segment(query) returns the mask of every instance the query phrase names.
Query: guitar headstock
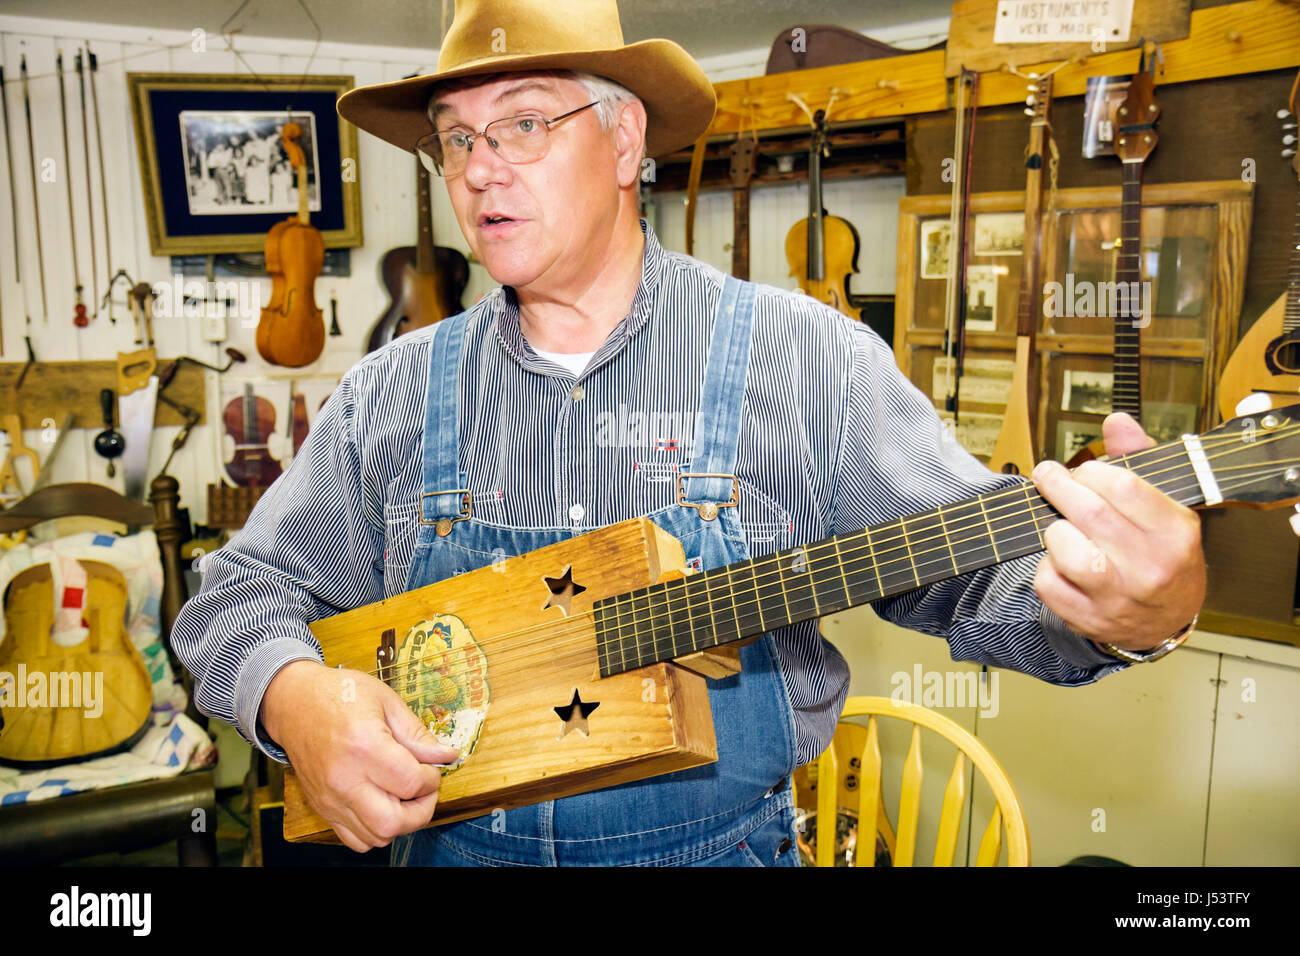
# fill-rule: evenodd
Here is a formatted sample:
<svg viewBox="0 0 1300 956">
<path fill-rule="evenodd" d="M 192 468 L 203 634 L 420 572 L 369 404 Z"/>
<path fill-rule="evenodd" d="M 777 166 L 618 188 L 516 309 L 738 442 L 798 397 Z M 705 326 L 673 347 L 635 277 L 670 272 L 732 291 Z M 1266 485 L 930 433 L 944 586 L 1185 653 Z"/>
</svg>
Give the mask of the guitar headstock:
<svg viewBox="0 0 1300 956">
<path fill-rule="evenodd" d="M 1206 466 L 1210 469 L 1225 504 L 1262 509 L 1276 508 L 1300 502 L 1300 404 L 1231 419 L 1199 436 Z"/>
<path fill-rule="evenodd" d="M 1300 150 L 1297 146 L 1297 117 L 1300 113 L 1300 75 L 1298 75 L 1296 81 L 1293 85 L 1288 109 L 1282 109 L 1278 111 L 1278 117 L 1282 122 L 1282 156 L 1290 158 L 1293 171 L 1300 177 Z"/>
<path fill-rule="evenodd" d="M 756 174 L 757 158 L 757 142 L 754 136 L 741 134 L 730 149 L 730 165 L 729 174 L 733 188 L 740 189 L 746 189 Z"/>
<path fill-rule="evenodd" d="M 1154 126 L 1161 112 L 1153 94 L 1154 82 L 1153 73 L 1146 71 L 1141 71 L 1133 75 L 1125 98 L 1116 111 L 1116 130 L 1115 151 L 1123 162 L 1144 162 L 1156 145 L 1157 139 Z"/>
<path fill-rule="evenodd" d="M 1053 86 L 1053 76 L 1049 74 L 1039 77 L 1034 74 L 1029 74 L 1035 81 L 1028 86 L 1029 92 L 1026 98 L 1025 114 L 1031 116 L 1031 128 L 1048 125 Z"/>
</svg>

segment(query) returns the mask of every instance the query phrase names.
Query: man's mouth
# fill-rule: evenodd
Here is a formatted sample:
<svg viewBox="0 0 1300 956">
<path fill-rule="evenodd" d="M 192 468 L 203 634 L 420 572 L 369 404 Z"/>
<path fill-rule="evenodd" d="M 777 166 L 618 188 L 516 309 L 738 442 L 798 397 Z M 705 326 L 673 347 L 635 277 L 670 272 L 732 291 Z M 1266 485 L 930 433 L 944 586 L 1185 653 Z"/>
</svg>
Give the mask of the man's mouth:
<svg viewBox="0 0 1300 956">
<path fill-rule="evenodd" d="M 479 217 L 478 223 L 480 227 L 493 226 L 516 221 L 514 218 L 501 214 L 486 214 Z"/>
</svg>

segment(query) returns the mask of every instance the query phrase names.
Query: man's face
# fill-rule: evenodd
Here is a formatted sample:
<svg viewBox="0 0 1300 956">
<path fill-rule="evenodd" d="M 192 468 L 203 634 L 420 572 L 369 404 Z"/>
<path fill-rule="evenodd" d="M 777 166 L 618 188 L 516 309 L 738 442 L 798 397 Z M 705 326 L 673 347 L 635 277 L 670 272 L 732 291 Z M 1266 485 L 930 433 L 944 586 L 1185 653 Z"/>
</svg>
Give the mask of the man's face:
<svg viewBox="0 0 1300 956">
<path fill-rule="evenodd" d="M 446 181 L 449 197 L 467 243 L 495 281 L 520 289 L 541 291 L 582 284 L 584 276 L 598 269 L 618 205 L 614 130 L 602 132 L 594 106 L 562 121 L 548 131 L 549 152 L 536 162 L 518 165 L 507 162 L 480 137 L 475 140 L 464 172 Z M 527 112 L 549 119 L 592 102 L 585 89 L 573 79 L 519 73 L 439 96 L 436 129 L 480 132 L 490 121 Z M 506 217 L 507 222 L 489 223 L 488 218 Z"/>
</svg>

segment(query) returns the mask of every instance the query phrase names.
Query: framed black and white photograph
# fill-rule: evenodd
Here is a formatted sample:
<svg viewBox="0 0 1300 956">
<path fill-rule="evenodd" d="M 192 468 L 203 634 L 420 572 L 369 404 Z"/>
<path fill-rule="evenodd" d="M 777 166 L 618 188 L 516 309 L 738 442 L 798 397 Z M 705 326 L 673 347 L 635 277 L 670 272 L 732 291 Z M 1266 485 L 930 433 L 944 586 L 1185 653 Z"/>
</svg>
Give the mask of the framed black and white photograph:
<svg viewBox="0 0 1300 956">
<path fill-rule="evenodd" d="M 941 279 L 948 278 L 950 273 L 949 258 L 951 239 L 950 222 L 946 219 L 925 221 L 921 223 L 920 232 L 921 254 L 921 279 Z"/>
<path fill-rule="evenodd" d="M 974 216 L 974 239 L 973 254 L 978 255 L 1023 255 L 1024 235 L 1024 214 L 1019 212 L 1011 213 L 984 213 Z"/>
<path fill-rule="evenodd" d="M 128 73 L 127 77 L 136 132 L 151 253 L 165 256 L 262 251 L 269 228 L 298 210 L 298 177 L 281 140 L 281 130 L 292 121 L 303 131 L 296 141 L 305 156 L 309 216 L 328 247 L 348 247 L 362 244 L 361 204 L 355 128 L 337 115 L 335 101 L 355 84 L 350 76 L 270 77 L 255 78 L 237 75 Z"/>
<path fill-rule="evenodd" d="M 305 155 L 309 213 L 320 213 L 320 176 L 314 114 L 301 112 L 184 110 L 179 117 L 189 211 L 192 216 L 217 215 L 253 215 L 270 212 L 288 214 L 298 211 L 297 174 L 281 141 L 281 130 L 287 122 L 294 122 L 304 131 L 297 141 Z"/>
<path fill-rule="evenodd" d="M 1112 410 L 1113 372 L 1089 371 L 1067 369 L 1064 373 L 1064 379 L 1061 408 L 1064 411 L 1102 415 L 1107 414 Z"/>
</svg>

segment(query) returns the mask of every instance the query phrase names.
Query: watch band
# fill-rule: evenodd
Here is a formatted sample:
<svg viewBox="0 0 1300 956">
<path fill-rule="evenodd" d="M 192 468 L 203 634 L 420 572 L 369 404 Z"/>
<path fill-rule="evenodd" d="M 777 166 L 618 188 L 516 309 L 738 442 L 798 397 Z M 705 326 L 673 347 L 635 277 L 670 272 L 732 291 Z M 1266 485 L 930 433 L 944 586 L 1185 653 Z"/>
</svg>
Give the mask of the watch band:
<svg viewBox="0 0 1300 956">
<path fill-rule="evenodd" d="M 1098 647 L 1108 654 L 1116 658 L 1129 663 L 1147 663 L 1156 661 L 1165 656 L 1185 642 L 1194 629 L 1199 617 L 1199 612 L 1185 628 L 1146 651 L 1136 652 L 1120 648 L 1108 642 L 1097 642 Z"/>
</svg>

